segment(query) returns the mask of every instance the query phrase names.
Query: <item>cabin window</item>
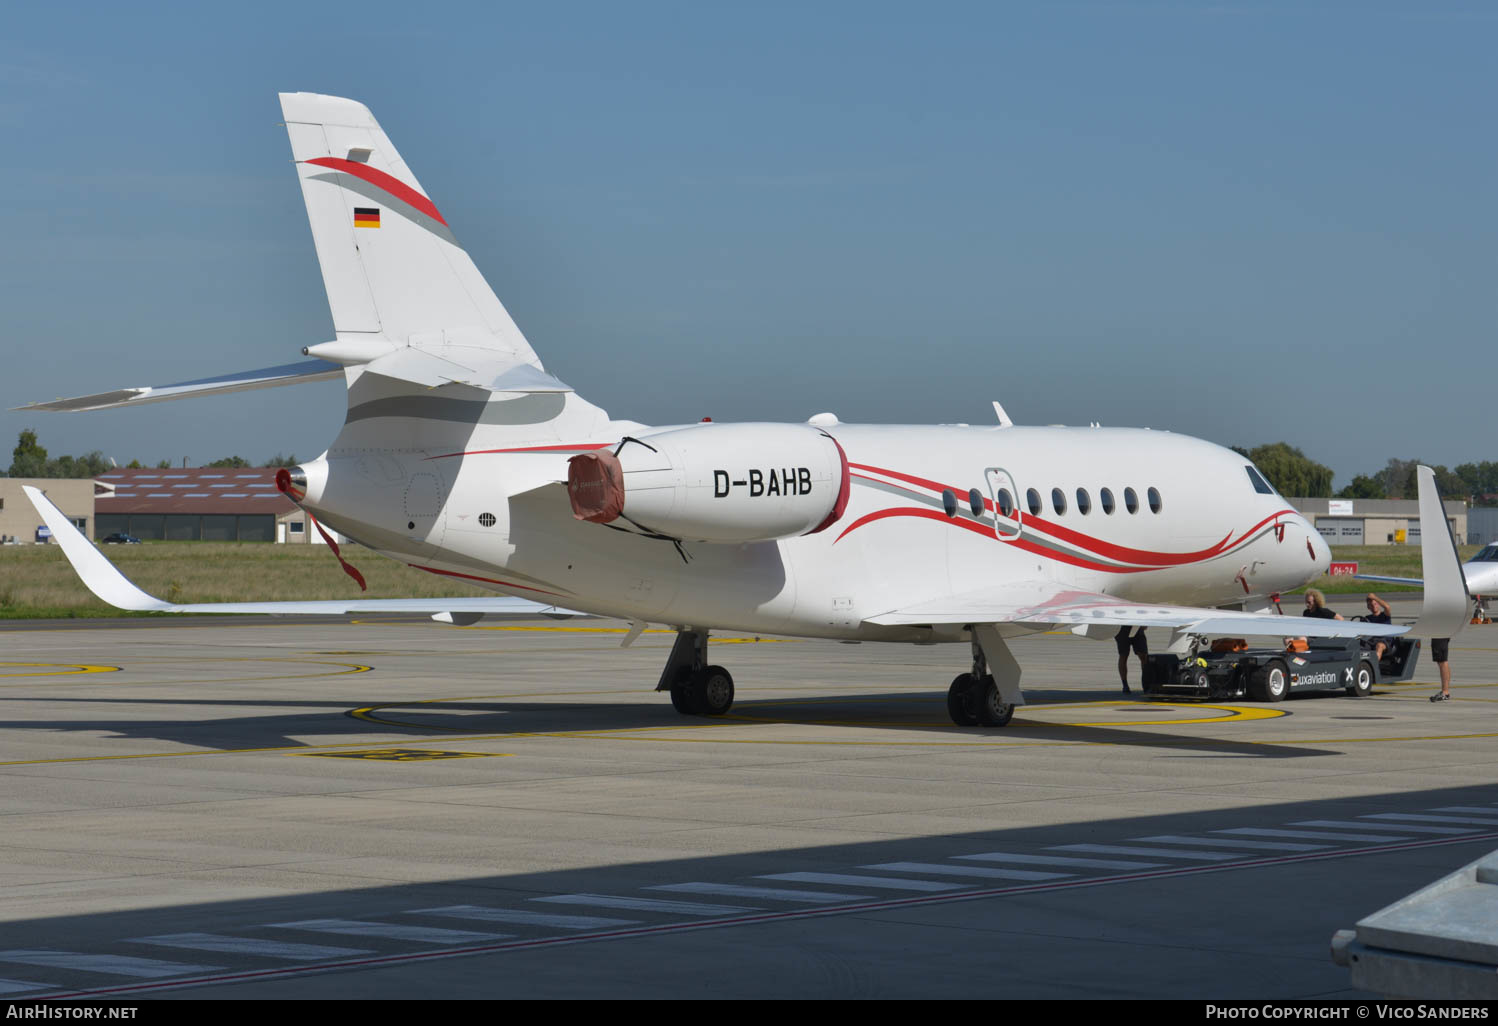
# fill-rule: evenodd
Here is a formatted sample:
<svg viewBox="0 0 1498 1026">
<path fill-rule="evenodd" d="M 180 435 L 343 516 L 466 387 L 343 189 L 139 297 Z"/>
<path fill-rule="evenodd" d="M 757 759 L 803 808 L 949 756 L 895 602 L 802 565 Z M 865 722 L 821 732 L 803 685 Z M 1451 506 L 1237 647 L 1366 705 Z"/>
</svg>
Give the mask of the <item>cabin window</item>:
<svg viewBox="0 0 1498 1026">
<path fill-rule="evenodd" d="M 1013 497 L 1007 488 L 1000 488 L 997 496 L 998 508 L 1001 515 L 1005 517 L 1013 517 L 1015 508 Z"/>
<path fill-rule="evenodd" d="M 1255 491 L 1260 494 L 1274 494 L 1274 490 L 1270 485 L 1252 465 L 1246 465 L 1245 469 L 1253 485 Z"/>
<path fill-rule="evenodd" d="M 1037 516 L 1041 513 L 1042 507 L 1040 495 L 1036 489 L 1031 488 L 1026 491 L 1027 504 L 1029 511 L 1032 516 Z"/>
<path fill-rule="evenodd" d="M 1053 488 L 1051 495 L 1053 509 L 1057 515 L 1065 515 L 1067 506 L 1065 494 L 1061 488 Z"/>
<path fill-rule="evenodd" d="M 1128 513 L 1133 514 L 1137 513 L 1139 507 L 1137 493 L 1130 487 L 1124 489 L 1124 495 L 1125 507 Z"/>
<path fill-rule="evenodd" d="M 976 488 L 971 488 L 968 494 L 968 500 L 972 515 L 976 518 L 981 518 L 984 512 L 984 500 L 980 491 Z"/>
<path fill-rule="evenodd" d="M 956 515 L 958 506 L 956 497 L 951 489 L 945 489 L 942 493 L 941 500 L 944 513 L 947 517 L 952 518 Z"/>
<path fill-rule="evenodd" d="M 1105 515 L 1112 515 L 1115 508 L 1115 502 L 1113 494 L 1109 488 L 1104 488 L 1100 490 L 1100 505 L 1102 510 Z"/>
<path fill-rule="evenodd" d="M 1090 497 L 1086 489 L 1079 487 L 1076 491 L 1076 507 L 1079 514 L 1086 515 L 1090 512 L 1091 506 L 1091 502 Z"/>
<path fill-rule="evenodd" d="M 1147 496 L 1151 512 L 1155 514 L 1159 514 L 1163 506 L 1160 493 L 1156 488 L 1150 487 L 1147 492 Z"/>
</svg>

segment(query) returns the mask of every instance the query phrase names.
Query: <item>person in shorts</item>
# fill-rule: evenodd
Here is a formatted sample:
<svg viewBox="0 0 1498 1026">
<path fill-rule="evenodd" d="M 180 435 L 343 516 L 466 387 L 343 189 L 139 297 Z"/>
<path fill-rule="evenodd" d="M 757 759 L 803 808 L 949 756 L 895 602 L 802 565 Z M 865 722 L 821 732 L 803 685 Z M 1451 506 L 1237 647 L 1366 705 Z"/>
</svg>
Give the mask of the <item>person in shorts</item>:
<svg viewBox="0 0 1498 1026">
<path fill-rule="evenodd" d="M 1132 693 L 1128 681 L 1128 661 L 1130 649 L 1139 657 L 1141 664 L 1141 687 L 1143 687 L 1143 674 L 1148 655 L 1148 648 L 1144 627 L 1139 627 L 1131 639 L 1130 634 L 1134 629 L 1128 625 L 1123 625 L 1114 637 L 1119 656 L 1118 668 L 1124 694 Z"/>
<path fill-rule="evenodd" d="M 1430 697 L 1431 702 L 1444 702 L 1450 700 L 1450 685 L 1451 673 L 1448 660 L 1449 639 L 1445 638 L 1431 639 L 1431 650 L 1432 658 L 1438 666 L 1441 684 L 1441 691 L 1437 694 Z"/>
</svg>

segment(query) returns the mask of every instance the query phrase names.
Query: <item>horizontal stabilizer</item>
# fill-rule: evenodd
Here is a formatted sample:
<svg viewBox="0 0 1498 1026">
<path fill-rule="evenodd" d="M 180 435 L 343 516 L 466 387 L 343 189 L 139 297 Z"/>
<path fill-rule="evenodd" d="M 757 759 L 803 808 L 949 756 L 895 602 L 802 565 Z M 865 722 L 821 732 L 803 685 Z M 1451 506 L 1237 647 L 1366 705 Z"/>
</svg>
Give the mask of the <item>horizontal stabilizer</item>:
<svg viewBox="0 0 1498 1026">
<path fill-rule="evenodd" d="M 220 394 L 333 379 L 342 375 L 343 367 L 320 358 L 295 363 L 168 385 L 124 388 L 90 395 L 30 404 L 16 409 L 24 411 L 60 411 L 71 412 L 135 406 L 178 399 Z"/>
<path fill-rule="evenodd" d="M 866 618 L 867 623 L 884 626 L 923 625 L 1011 624 L 1036 629 L 1064 626 L 1098 625 L 1102 627 L 1137 626 L 1168 628 L 1185 633 L 1250 637 L 1364 637 L 1400 635 L 1409 629 L 1399 626 L 1131 601 L 1113 596 L 1078 590 L 1052 581 L 1028 581 L 999 585 L 951 597 L 920 603 Z"/>
<path fill-rule="evenodd" d="M 143 591 L 121 573 L 40 490 L 30 485 L 22 488 L 49 528 L 85 586 L 101 600 L 119 609 L 171 613 L 205 613 L 295 615 L 329 615 L 389 613 L 419 613 L 459 625 L 471 624 L 484 616 L 518 617 L 588 615 L 519 597 L 501 595 L 473 597 L 373 599 L 367 598 L 281 602 L 171 603 Z"/>
</svg>

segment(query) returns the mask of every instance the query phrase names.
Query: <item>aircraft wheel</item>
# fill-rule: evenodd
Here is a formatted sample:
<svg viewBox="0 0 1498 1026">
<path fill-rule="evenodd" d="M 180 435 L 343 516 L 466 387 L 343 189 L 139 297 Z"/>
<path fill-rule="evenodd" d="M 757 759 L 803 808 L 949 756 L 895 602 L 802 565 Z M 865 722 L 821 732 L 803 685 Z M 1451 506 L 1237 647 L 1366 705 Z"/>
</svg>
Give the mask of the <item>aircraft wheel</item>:
<svg viewBox="0 0 1498 1026">
<path fill-rule="evenodd" d="M 1008 724 L 1013 716 L 1014 706 L 1003 702 L 992 675 L 986 675 L 975 683 L 974 688 L 970 693 L 973 697 L 978 719 L 983 726 L 992 727 L 1002 727 Z"/>
<path fill-rule="evenodd" d="M 1255 671 L 1250 684 L 1250 693 L 1257 701 L 1276 702 L 1283 700 L 1289 690 L 1288 669 L 1283 660 L 1273 659 Z"/>
<path fill-rule="evenodd" d="M 699 711 L 695 698 L 691 677 L 685 676 L 671 687 L 669 691 L 673 706 L 681 715 L 697 715 Z"/>
<path fill-rule="evenodd" d="M 720 716 L 726 714 L 732 706 L 734 698 L 734 686 L 732 677 L 722 666 L 706 666 L 692 675 L 690 689 L 696 710 L 700 714 L 711 716 Z"/>
<path fill-rule="evenodd" d="M 955 724 L 961 726 L 975 726 L 978 722 L 978 716 L 973 701 L 973 691 L 977 684 L 976 678 L 970 673 L 959 674 L 951 683 L 947 696 L 947 707 L 950 717 Z"/>
<path fill-rule="evenodd" d="M 1349 694 L 1356 697 L 1366 697 L 1371 694 L 1374 678 L 1374 670 L 1372 664 L 1367 661 L 1361 661 L 1356 672 L 1356 684 L 1346 689 Z"/>
</svg>

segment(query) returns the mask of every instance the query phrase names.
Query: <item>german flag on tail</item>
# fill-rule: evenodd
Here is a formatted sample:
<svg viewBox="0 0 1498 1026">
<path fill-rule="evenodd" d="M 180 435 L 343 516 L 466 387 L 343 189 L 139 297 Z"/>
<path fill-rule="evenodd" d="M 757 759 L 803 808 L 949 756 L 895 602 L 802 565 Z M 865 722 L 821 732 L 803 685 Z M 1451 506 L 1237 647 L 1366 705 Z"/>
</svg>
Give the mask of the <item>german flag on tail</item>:
<svg viewBox="0 0 1498 1026">
<path fill-rule="evenodd" d="M 354 212 L 354 227 L 377 228 L 381 226 L 379 208 L 365 208 L 355 207 Z"/>
</svg>

